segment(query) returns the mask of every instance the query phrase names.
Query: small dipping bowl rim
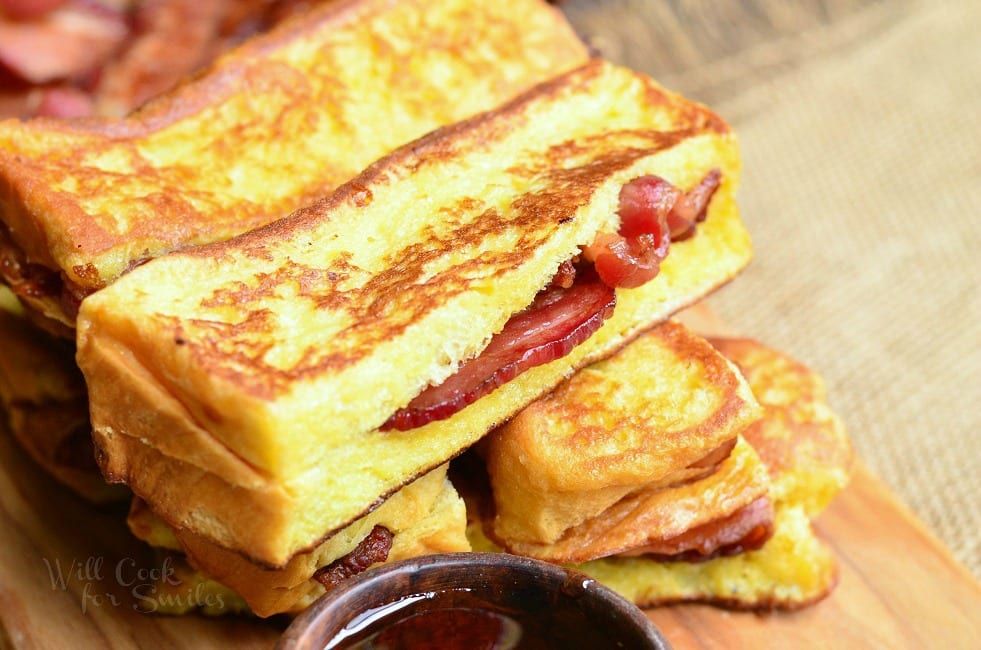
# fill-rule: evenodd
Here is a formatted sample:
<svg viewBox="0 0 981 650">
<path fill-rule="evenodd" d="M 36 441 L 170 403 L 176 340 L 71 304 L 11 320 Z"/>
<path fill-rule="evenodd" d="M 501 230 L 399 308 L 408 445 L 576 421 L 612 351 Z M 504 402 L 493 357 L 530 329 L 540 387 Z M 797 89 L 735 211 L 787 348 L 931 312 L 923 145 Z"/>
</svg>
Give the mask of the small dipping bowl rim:
<svg viewBox="0 0 981 650">
<path fill-rule="evenodd" d="M 568 594 L 570 598 L 590 598 L 599 607 L 605 606 L 617 620 L 636 629 L 637 635 L 649 641 L 648 648 L 669 650 L 670 646 L 659 630 L 645 614 L 630 601 L 586 574 L 576 570 L 530 558 L 503 553 L 479 552 L 458 552 L 422 556 L 397 561 L 377 567 L 353 577 L 319 598 L 290 624 L 276 646 L 277 650 L 306 650 L 332 647 L 330 643 L 340 641 L 336 636 L 361 614 L 373 611 L 434 590 L 423 586 L 416 588 L 414 584 L 433 571 L 448 582 L 444 589 L 487 590 L 490 572 L 498 572 L 518 578 L 531 576 L 541 589 L 551 591 L 579 582 L 576 595 Z M 409 580 L 408 588 L 397 597 L 378 587 L 390 580 Z M 502 609 L 508 609 L 508 591 L 491 589 L 481 594 L 489 602 L 497 596 Z M 366 604 L 363 599 L 376 597 L 376 602 Z M 356 610 L 351 610 L 351 605 L 366 605 Z M 456 576 L 464 577 L 464 581 L 453 582 Z"/>
</svg>

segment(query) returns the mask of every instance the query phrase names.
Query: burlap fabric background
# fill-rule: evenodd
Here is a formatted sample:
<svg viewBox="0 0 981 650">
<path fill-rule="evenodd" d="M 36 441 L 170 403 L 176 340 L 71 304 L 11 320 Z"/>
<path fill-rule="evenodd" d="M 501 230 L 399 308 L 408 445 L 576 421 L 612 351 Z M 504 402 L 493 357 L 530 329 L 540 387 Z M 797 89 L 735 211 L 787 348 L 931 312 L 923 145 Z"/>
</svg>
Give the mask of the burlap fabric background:
<svg viewBox="0 0 981 650">
<path fill-rule="evenodd" d="M 981 572 L 981 295 L 981 2 L 824 1 L 720 3 L 703 0 L 582 0 L 563 3 L 567 15 L 607 56 L 654 75 L 665 84 L 712 105 L 733 124 L 741 138 L 744 157 L 743 212 L 755 240 L 756 259 L 749 270 L 712 300 L 718 312 L 736 329 L 788 351 L 820 371 L 828 382 L 833 403 L 846 421 L 860 456 L 978 577 Z"/>
</svg>

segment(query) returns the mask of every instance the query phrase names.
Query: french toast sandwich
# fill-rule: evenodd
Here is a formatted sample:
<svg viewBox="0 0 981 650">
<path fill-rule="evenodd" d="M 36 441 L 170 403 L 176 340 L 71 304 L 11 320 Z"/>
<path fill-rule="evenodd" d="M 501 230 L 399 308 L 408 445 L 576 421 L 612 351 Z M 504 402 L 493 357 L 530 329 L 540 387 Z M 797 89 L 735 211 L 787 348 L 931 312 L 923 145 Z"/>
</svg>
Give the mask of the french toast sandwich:
<svg viewBox="0 0 981 650">
<path fill-rule="evenodd" d="M 581 564 L 577 567 L 641 605 L 650 606 L 690 601 L 704 602 L 736 609 L 799 609 L 828 596 L 837 582 L 837 565 L 832 551 L 816 534 L 811 522 L 849 482 L 854 462 L 853 449 L 839 418 L 829 407 L 823 381 L 814 371 L 789 356 L 750 339 L 712 338 L 710 342 L 740 368 L 763 409 L 762 417 L 747 428 L 742 434 L 766 467 L 770 481 L 769 497 L 774 507 L 773 534 L 762 546 L 734 554 L 711 557 L 703 561 L 673 561 L 669 558 L 648 555 L 600 558 Z"/>
<path fill-rule="evenodd" d="M 645 333 L 608 358 L 580 370 L 548 395 L 528 406 L 507 423 L 493 431 L 478 447 L 487 474 L 486 495 L 477 494 L 479 515 L 485 535 L 507 551 L 563 564 L 579 563 L 598 558 L 643 555 L 666 557 L 706 557 L 760 545 L 770 533 L 772 516 L 767 471 L 754 450 L 741 436 L 761 416 L 761 410 L 740 373 L 706 341 L 673 320 Z"/>
<path fill-rule="evenodd" d="M 226 589 L 232 589 L 236 599 L 228 603 L 223 612 L 236 609 L 238 604 L 259 616 L 298 612 L 307 606 L 318 596 L 355 572 L 376 563 L 436 553 L 470 551 L 470 545 L 466 535 L 466 510 L 462 500 L 446 477 L 447 468 L 444 464 L 397 491 L 376 509 L 336 533 L 311 551 L 294 556 L 284 567 L 273 569 L 260 566 L 189 531 L 174 530 L 155 515 L 145 502 L 135 498 L 128 517 L 129 527 L 136 536 L 158 549 L 167 549 L 172 552 L 168 557 L 203 569 L 203 573 Z M 162 581 L 155 586 L 161 590 L 167 586 Z M 366 548 L 370 543 L 377 547 L 373 550 Z"/>
<path fill-rule="evenodd" d="M 0 270 L 28 313 L 0 318 L 0 345 L 18 345 L 57 372 L 23 383 L 30 360 L 22 354 L 0 359 L 0 400 L 20 440 L 60 480 L 97 500 L 130 493 L 60 461 L 92 452 L 88 408 L 100 472 L 137 493 L 129 515 L 130 530 L 177 564 L 182 584 L 164 581 L 154 586 L 179 605 L 166 611 L 297 613 L 338 582 L 374 564 L 429 553 L 492 548 L 577 566 L 644 606 L 691 600 L 748 608 L 797 608 L 827 595 L 835 581 L 834 561 L 809 522 L 847 482 L 852 452 L 815 376 L 796 362 L 749 340 L 705 340 L 667 318 L 734 278 L 752 255 L 733 197 L 739 180 L 738 143 L 723 119 L 641 76 L 593 58 L 556 10 L 536 0 L 502 2 L 343 0 L 243 44 L 200 76 L 123 120 L 0 122 Z M 587 316 L 569 333 L 514 358 L 506 336 L 573 301 Z M 679 196 L 691 219 L 636 236 L 636 202 L 657 211 Z M 78 336 L 78 367 L 66 361 L 67 346 L 24 325 L 24 315 L 66 339 Z M 639 282 L 622 267 L 650 253 L 660 236 L 652 271 Z M 446 477 L 452 459 L 460 492 Z M 466 375 L 487 371 L 477 389 Z"/>
<path fill-rule="evenodd" d="M 0 393 L 19 440 L 49 473 L 92 500 L 126 497 L 125 486 L 107 485 L 94 461 L 84 380 L 73 360 L 73 346 L 29 327 L 22 315 L 65 338 L 74 338 L 74 319 L 79 300 L 128 269 L 166 250 L 227 238 L 276 219 L 328 193 L 382 154 L 435 128 L 504 102 L 539 82 L 587 62 L 587 49 L 557 10 L 537 0 L 491 3 L 348 0 L 314 9 L 262 37 L 251 39 L 173 92 L 159 98 L 126 119 L 3 121 L 0 125 L 0 268 L 27 311 L 6 292 L 1 297 L 21 314 L 2 321 L 2 343 L 23 354 L 0 355 Z M 312 557 L 325 562 L 327 547 L 339 551 L 337 533 L 363 529 L 363 517 L 340 531 L 279 570 L 244 584 L 228 577 L 259 611 L 269 612 L 269 597 L 278 593 L 279 612 L 312 576 L 297 577 L 296 567 L 313 568 Z M 461 506 L 448 486 L 427 517 L 443 526 L 429 549 L 465 550 Z M 207 494 L 212 473 L 171 457 L 143 455 L 150 481 L 172 473 L 179 480 L 197 481 L 195 489 Z M 395 538 L 392 556 L 425 549 L 401 528 L 422 529 L 403 515 L 402 523 L 390 522 Z M 210 558 L 211 573 L 223 574 L 231 561 L 202 539 L 193 547 Z M 387 497 L 404 506 L 420 479 Z M 257 514 L 245 508 L 234 516 L 243 527 Z M 376 502 L 367 517 L 398 508 Z M 297 581 L 284 595 L 283 582 Z M 259 587 L 278 584 L 266 594 Z"/>
<path fill-rule="evenodd" d="M 764 410 L 764 416 L 746 431 L 746 438 L 759 452 L 774 479 L 771 493 L 775 502 L 799 505 L 810 519 L 817 517 L 849 482 L 854 468 L 854 451 L 841 420 L 829 404 L 827 388 L 821 376 L 808 366 L 785 353 L 748 338 L 713 337 L 708 340 L 739 368 Z"/>
<path fill-rule="evenodd" d="M 74 339 L 74 315 L 80 298 L 115 277 L 117 268 L 127 268 L 170 248 L 227 238 L 280 217 L 306 202 L 329 192 L 383 153 L 430 130 L 507 100 L 536 83 L 587 61 L 586 48 L 558 12 L 539 0 L 527 0 L 479 5 L 451 0 L 394 3 L 375 0 L 347 0 L 322 6 L 260 38 L 251 39 L 179 89 L 161 97 L 126 119 L 2 121 L 0 131 L 0 275 L 18 294 L 21 316 L 64 338 Z M 21 393 L 7 392 L 21 406 L 11 409 L 15 434 L 42 466 L 88 497 L 98 497 L 107 487 L 98 477 L 86 431 L 87 407 L 83 377 L 69 360 L 75 350 L 32 331 L 20 318 L 11 322 L 11 350 L 22 340 L 28 354 L 13 353 L 0 360 Z M 56 374 L 61 396 L 46 395 L 42 408 L 25 409 L 25 389 Z M 64 436 L 73 430 L 70 459 Z M 53 423 L 70 415 L 79 423 Z M 302 83 L 289 86 L 284 80 L 302 78 Z M 480 48 L 472 48 L 473 38 L 483 39 Z"/>
<path fill-rule="evenodd" d="M 404 484 L 450 459 L 580 366 L 606 356 L 642 331 L 729 280 L 749 261 L 750 246 L 732 198 L 739 174 L 736 140 L 726 124 L 711 112 L 661 88 L 649 79 L 597 60 L 533 89 L 509 105 L 433 133 L 382 158 L 328 198 L 268 226 L 223 243 L 176 252 L 144 264 L 84 301 L 79 316 L 79 362 L 88 382 L 97 452 L 106 477 L 125 482 L 173 527 L 194 532 L 257 563 L 278 567 L 359 517 Z M 680 188 L 696 187 L 715 170 L 721 179 L 695 236 L 673 243 L 656 278 L 636 288 L 616 288 L 613 312 L 596 332 L 564 356 L 524 372 L 449 417 L 397 431 L 385 425 L 420 392 L 449 378 L 460 363 L 475 356 L 512 316 L 528 308 L 566 262 L 577 258 L 601 233 L 618 231 L 619 194 L 631 180 L 653 174 Z"/>
<path fill-rule="evenodd" d="M 544 80 L 587 62 L 588 51 L 559 12 L 540 0 L 510 0 L 506 2 L 347 0 L 318 6 L 225 54 L 202 74 L 123 119 L 0 120 L 0 272 L 27 306 L 49 321 L 50 328 L 70 337 L 79 301 L 147 259 L 184 246 L 219 241 L 273 221 L 325 195 L 389 151 L 435 129 L 500 104 Z"/>
</svg>

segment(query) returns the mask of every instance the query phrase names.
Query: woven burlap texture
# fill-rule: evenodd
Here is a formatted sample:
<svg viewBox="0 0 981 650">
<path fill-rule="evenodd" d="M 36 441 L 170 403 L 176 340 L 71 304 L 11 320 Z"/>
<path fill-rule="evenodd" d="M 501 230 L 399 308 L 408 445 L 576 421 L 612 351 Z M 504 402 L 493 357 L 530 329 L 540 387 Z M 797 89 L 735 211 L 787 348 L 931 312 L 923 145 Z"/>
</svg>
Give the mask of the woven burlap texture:
<svg viewBox="0 0 981 650">
<path fill-rule="evenodd" d="M 737 329 L 789 352 L 821 372 L 829 386 L 832 403 L 845 420 L 860 456 L 976 576 L 981 576 L 981 384 L 981 262 L 981 2 L 874 3 L 846 18 L 664 76 L 661 81 L 706 100 L 732 123 L 741 138 L 745 176 L 740 195 L 745 221 L 753 234 L 757 257 L 748 271 L 712 299 L 717 312 Z M 613 49 L 625 59 L 646 45 L 638 41 Z"/>
</svg>

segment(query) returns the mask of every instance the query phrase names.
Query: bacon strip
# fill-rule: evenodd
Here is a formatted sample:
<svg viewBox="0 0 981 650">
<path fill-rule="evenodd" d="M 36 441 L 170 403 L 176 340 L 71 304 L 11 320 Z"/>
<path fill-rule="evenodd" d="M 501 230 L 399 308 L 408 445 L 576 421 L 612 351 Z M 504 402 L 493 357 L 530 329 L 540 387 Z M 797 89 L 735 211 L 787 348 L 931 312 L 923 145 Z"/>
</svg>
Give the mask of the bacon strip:
<svg viewBox="0 0 981 650">
<path fill-rule="evenodd" d="M 587 338 L 611 315 L 615 300 L 614 287 L 636 288 L 656 277 L 667 254 L 673 236 L 686 237 L 693 233 L 696 221 L 704 220 L 709 202 L 721 180 L 721 172 L 714 168 L 691 190 L 683 192 L 661 177 L 650 175 L 636 178 L 624 185 L 620 192 L 618 211 L 621 221 L 619 233 L 604 233 L 582 251 L 583 258 L 594 265 L 595 275 L 588 270 L 582 278 L 571 260 L 563 263 L 555 277 L 530 308 L 511 319 L 481 354 L 461 365 L 457 372 L 441 384 L 429 387 L 382 425 L 381 430 L 409 430 L 450 416 L 532 367 L 546 363 L 565 355 Z"/>
<path fill-rule="evenodd" d="M 660 561 L 674 561 L 697 562 L 709 560 L 715 557 L 732 555 L 760 548 L 773 534 L 773 507 L 768 497 L 763 496 L 726 517 L 691 529 L 673 538 L 657 542 L 622 553 L 619 557 L 627 557 L 644 555 Z"/>
<path fill-rule="evenodd" d="M 552 285 L 543 290 L 529 308 L 511 318 L 480 355 L 463 363 L 455 374 L 439 385 L 429 387 L 387 421 L 382 429 L 408 430 L 436 420 L 445 419 L 528 369 L 567 355 L 577 345 L 593 334 L 612 313 L 615 303 L 615 292 L 592 273 L 578 274 L 570 289 Z"/>
<path fill-rule="evenodd" d="M 604 233 L 591 245 L 582 250 L 586 260 L 593 262 L 600 276 L 606 283 L 616 287 L 635 288 L 653 279 L 659 272 L 661 263 L 667 256 L 671 242 L 686 239 L 694 234 L 696 223 L 705 219 L 709 202 L 721 182 L 721 170 L 713 169 L 694 187 L 685 193 L 660 176 L 649 175 L 636 178 L 624 185 L 620 193 L 618 214 L 622 220 L 618 234 Z"/>
<path fill-rule="evenodd" d="M 21 78 L 35 84 L 45 83 L 62 79 L 77 79 L 96 68 L 117 49 L 129 33 L 125 15 L 97 3 L 87 3 L 76 1 L 40 15 L 32 15 L 29 20 L 19 21 L 0 20 L 0 62 Z"/>
<path fill-rule="evenodd" d="M 0 280 L 7 284 L 11 291 L 30 305 L 35 301 L 41 301 L 53 297 L 58 297 L 62 310 L 70 319 L 74 319 L 77 315 L 81 302 L 92 290 L 84 288 L 65 278 L 62 274 L 42 265 L 28 262 L 24 253 L 13 241 L 3 223 L 0 223 Z M 59 328 L 55 333 L 61 336 L 66 334 Z"/>
<path fill-rule="evenodd" d="M 681 241 L 690 237 L 695 233 L 696 225 L 705 220 L 709 202 L 721 183 L 721 171 L 717 168 L 712 170 L 695 186 L 679 197 L 667 216 L 668 225 L 671 230 L 672 241 Z"/>
<path fill-rule="evenodd" d="M 394 535 L 385 527 L 376 525 L 368 535 L 351 552 L 328 565 L 319 569 L 314 573 L 313 578 L 322 584 L 327 591 L 350 578 L 363 572 L 374 564 L 383 562 L 387 559 L 393 543 Z"/>
</svg>

